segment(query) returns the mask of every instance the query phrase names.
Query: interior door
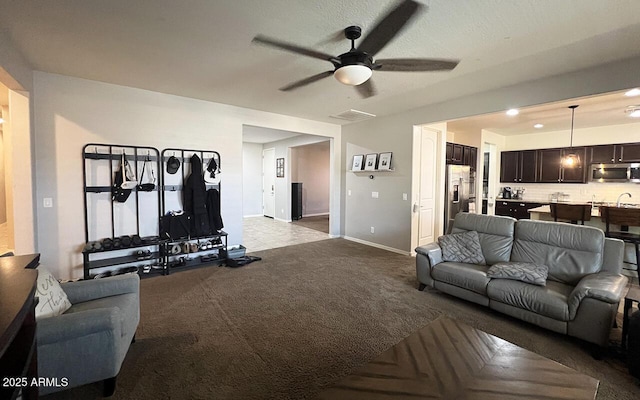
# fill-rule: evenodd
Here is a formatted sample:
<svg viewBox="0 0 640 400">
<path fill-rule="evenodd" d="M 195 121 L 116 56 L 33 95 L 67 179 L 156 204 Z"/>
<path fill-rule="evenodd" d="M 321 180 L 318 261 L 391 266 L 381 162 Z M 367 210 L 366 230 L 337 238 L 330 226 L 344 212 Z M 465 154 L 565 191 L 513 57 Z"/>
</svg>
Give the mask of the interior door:
<svg viewBox="0 0 640 400">
<path fill-rule="evenodd" d="M 437 133 L 423 127 L 420 142 L 420 173 L 418 211 L 419 215 L 418 226 L 418 247 L 435 241 L 435 231 L 436 189 L 436 174 L 437 166 L 436 162 L 437 156 Z"/>
<path fill-rule="evenodd" d="M 263 215 L 267 217 L 274 218 L 275 214 L 275 149 L 273 148 L 263 150 Z"/>
</svg>

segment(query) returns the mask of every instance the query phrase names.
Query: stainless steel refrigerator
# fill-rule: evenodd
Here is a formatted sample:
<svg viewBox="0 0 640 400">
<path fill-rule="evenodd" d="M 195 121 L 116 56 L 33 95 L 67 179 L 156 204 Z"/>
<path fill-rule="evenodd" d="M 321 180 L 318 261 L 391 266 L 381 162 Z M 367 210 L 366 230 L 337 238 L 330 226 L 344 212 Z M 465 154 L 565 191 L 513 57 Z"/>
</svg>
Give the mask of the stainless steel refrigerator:
<svg viewBox="0 0 640 400">
<path fill-rule="evenodd" d="M 475 201 L 474 178 L 469 166 L 455 165 L 446 165 L 445 188 L 445 233 L 449 233 L 456 214 L 460 212 L 465 212 L 474 211 Z"/>
</svg>

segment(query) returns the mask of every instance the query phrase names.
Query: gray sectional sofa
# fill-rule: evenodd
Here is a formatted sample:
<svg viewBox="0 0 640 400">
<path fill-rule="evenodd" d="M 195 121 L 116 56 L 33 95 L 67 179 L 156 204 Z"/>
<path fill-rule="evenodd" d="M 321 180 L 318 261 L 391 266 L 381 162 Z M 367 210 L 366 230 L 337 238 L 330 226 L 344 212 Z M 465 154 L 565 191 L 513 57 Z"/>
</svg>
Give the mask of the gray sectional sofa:
<svg viewBox="0 0 640 400">
<path fill-rule="evenodd" d="M 480 265 L 443 261 L 441 248 L 436 242 L 417 248 L 417 277 L 421 290 L 428 286 L 548 329 L 582 339 L 600 346 L 606 346 L 617 309 L 627 283 L 627 278 L 621 275 L 624 244 L 620 240 L 605 238 L 602 231 L 595 228 L 561 223 L 513 219 L 514 218 L 461 213 L 455 217 L 452 234 L 476 230 L 487 265 Z M 548 276 L 545 287 L 510 279 L 492 279 L 486 276 L 488 269 L 493 264 L 506 261 L 542 264 L 548 266 Z"/>
</svg>

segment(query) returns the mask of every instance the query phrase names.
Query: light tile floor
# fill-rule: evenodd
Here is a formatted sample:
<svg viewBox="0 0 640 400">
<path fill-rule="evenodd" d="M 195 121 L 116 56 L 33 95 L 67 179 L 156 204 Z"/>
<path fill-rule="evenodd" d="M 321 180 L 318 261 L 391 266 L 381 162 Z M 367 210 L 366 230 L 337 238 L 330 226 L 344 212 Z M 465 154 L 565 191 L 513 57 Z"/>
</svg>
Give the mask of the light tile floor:
<svg viewBox="0 0 640 400">
<path fill-rule="evenodd" d="M 251 252 L 292 245 L 317 241 L 328 239 L 329 235 L 325 233 L 286 222 L 280 221 L 265 217 L 245 217 L 243 220 L 243 244 L 247 249 L 247 253 Z"/>
</svg>

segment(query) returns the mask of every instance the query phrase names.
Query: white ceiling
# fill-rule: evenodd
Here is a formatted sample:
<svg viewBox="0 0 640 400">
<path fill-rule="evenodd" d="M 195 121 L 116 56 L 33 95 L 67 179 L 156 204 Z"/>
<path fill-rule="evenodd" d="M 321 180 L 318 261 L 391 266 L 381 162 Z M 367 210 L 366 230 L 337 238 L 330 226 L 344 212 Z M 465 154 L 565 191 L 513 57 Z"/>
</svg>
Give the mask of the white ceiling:
<svg viewBox="0 0 640 400">
<path fill-rule="evenodd" d="M 631 118 L 625 111 L 630 106 L 640 106 L 640 97 L 628 97 L 624 95 L 625 91 L 621 91 L 599 96 L 581 98 L 535 106 L 520 109 L 518 116 L 509 116 L 504 112 L 481 115 L 448 122 L 447 129 L 455 133 L 478 134 L 483 129 L 505 136 L 571 130 L 571 111 L 568 107 L 572 105 L 578 105 L 575 111 L 574 129 L 640 123 L 639 118 Z M 543 128 L 538 129 L 533 126 L 538 123 L 543 124 Z"/>
<path fill-rule="evenodd" d="M 378 54 L 379 58 L 404 57 L 456 58 L 463 61 L 453 72 L 399 73 L 376 71 L 373 78 L 380 95 L 362 100 L 353 89 L 329 78 L 292 92 L 279 92 L 278 87 L 332 68 L 329 63 L 251 44 L 251 39 L 259 33 L 336 55 L 349 50 L 349 43 L 341 37 L 341 30 L 352 24 L 361 25 L 365 36 L 391 2 L 378 0 L 242 0 L 142 1 L 120 0 L 16 1 L 0 0 L 0 29 L 6 30 L 16 47 L 37 70 L 45 71 L 334 123 L 349 123 L 328 117 L 349 109 L 357 109 L 382 116 L 457 97 L 640 55 L 640 0 L 420 0 L 429 10 L 410 23 L 404 31 Z"/>
<path fill-rule="evenodd" d="M 247 125 L 243 125 L 243 142 L 256 143 L 263 144 L 277 141 L 301 135 L 301 133 L 267 128 Z"/>
</svg>

